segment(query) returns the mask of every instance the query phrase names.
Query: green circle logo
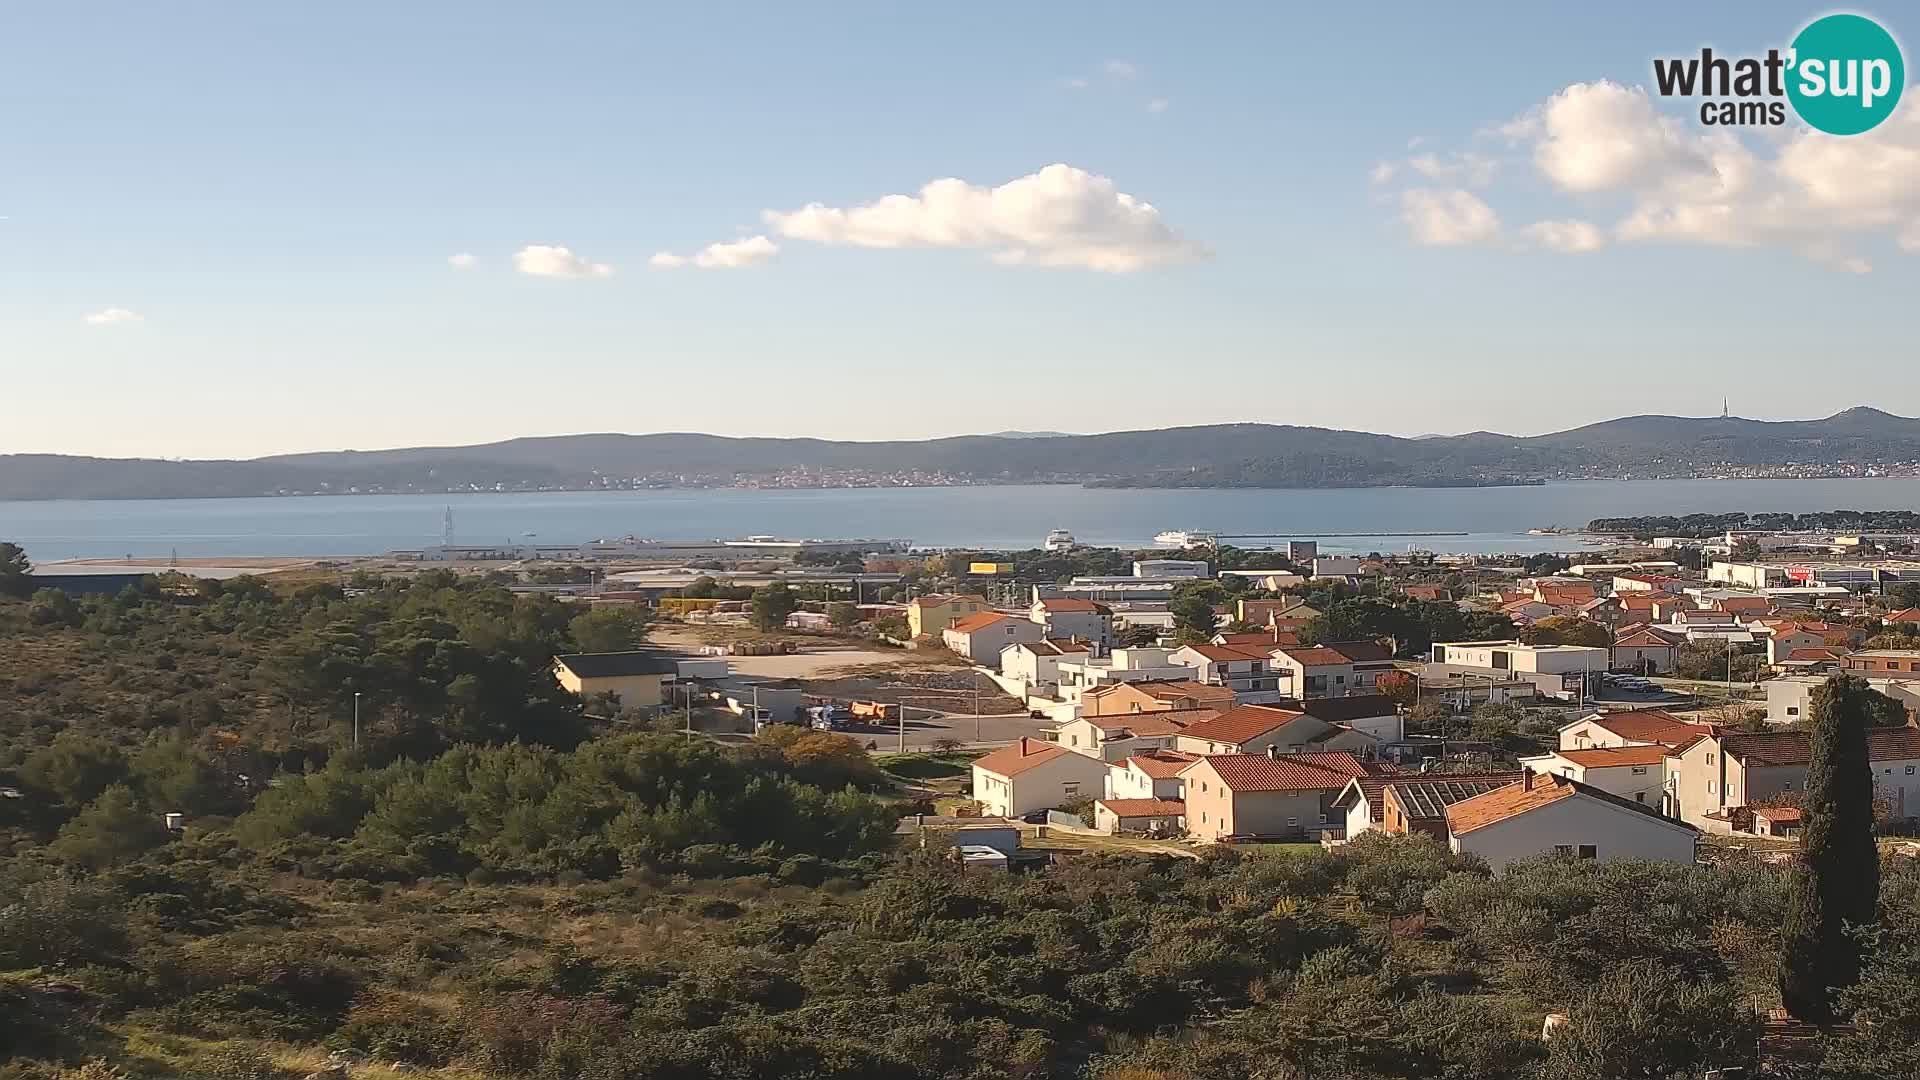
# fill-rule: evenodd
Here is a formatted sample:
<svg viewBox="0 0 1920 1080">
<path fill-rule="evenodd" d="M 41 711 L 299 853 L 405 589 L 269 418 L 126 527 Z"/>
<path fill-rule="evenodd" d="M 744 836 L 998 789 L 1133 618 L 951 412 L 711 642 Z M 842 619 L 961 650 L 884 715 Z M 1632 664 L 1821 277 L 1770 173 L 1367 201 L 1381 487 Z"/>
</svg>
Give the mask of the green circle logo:
<svg viewBox="0 0 1920 1080">
<path fill-rule="evenodd" d="M 1891 114 L 1901 97 L 1906 81 L 1901 51 L 1892 36 L 1875 21 L 1856 14 L 1832 14 L 1811 22 L 1793 39 L 1787 94 L 1797 114 L 1813 128 L 1834 135 L 1855 135 L 1873 129 Z"/>
</svg>

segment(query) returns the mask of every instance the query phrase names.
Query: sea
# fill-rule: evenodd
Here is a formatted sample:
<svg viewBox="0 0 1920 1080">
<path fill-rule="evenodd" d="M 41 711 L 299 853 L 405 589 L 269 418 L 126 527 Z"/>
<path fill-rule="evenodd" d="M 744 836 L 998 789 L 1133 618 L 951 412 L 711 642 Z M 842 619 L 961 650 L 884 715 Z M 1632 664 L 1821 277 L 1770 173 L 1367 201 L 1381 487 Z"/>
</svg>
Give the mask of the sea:
<svg viewBox="0 0 1920 1080">
<path fill-rule="evenodd" d="M 725 539 L 760 534 L 792 538 L 902 539 L 916 546 L 1018 550 L 1038 547 L 1051 529 L 1068 529 L 1084 545 L 1150 547 L 1155 534 L 1168 529 L 1207 530 L 1240 547 L 1260 547 L 1288 539 L 1315 539 L 1326 552 L 1528 553 L 1581 550 L 1588 540 L 1572 533 L 1539 535 L 1529 529 L 1578 529 L 1596 517 L 1649 514 L 1920 508 L 1920 477 L 1850 479 L 1573 481 L 1521 487 L 1313 489 L 1105 489 L 1063 485 L 826 489 L 716 489 L 420 495 L 356 495 L 164 500 L 0 501 L 0 540 L 20 543 L 36 563 L 66 559 L 368 556 L 440 542 L 450 509 L 456 543 L 561 543 L 628 536 L 680 540 Z"/>
</svg>

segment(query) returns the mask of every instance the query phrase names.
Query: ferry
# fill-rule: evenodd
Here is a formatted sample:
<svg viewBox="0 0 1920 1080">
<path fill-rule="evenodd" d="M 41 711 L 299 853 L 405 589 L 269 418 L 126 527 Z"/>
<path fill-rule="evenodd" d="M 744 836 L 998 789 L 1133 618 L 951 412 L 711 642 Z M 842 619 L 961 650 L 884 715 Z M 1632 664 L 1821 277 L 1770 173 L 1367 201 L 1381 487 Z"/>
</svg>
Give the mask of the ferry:
<svg viewBox="0 0 1920 1080">
<path fill-rule="evenodd" d="M 1209 531 L 1193 530 L 1166 530 L 1155 535 L 1154 539 L 1155 545 L 1182 548 L 1212 547 L 1216 542 L 1216 534 Z"/>
<path fill-rule="evenodd" d="M 1069 531 L 1064 529 L 1055 529 L 1048 533 L 1044 542 L 1044 549 L 1048 551 L 1063 552 L 1071 550 L 1075 545 L 1075 539 Z"/>
</svg>

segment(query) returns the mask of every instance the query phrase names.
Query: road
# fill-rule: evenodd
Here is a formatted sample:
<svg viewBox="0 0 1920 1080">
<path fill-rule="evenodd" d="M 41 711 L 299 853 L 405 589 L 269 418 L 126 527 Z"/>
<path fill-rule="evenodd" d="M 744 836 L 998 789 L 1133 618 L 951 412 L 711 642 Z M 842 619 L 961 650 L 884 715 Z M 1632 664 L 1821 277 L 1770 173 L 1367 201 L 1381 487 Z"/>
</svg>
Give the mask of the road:
<svg viewBox="0 0 1920 1080">
<path fill-rule="evenodd" d="M 941 740 L 953 739 L 970 748 L 990 748 L 1008 744 L 1022 737 L 1043 738 L 1053 725 L 1051 721 L 1033 719 L 1026 713 L 983 714 L 977 718 L 970 713 L 940 714 L 913 706 L 905 722 L 905 742 L 907 750 L 928 749 Z M 898 726 L 863 726 L 846 728 L 844 733 L 861 740 L 875 742 L 879 751 L 894 751 L 900 747 L 900 730 Z"/>
</svg>

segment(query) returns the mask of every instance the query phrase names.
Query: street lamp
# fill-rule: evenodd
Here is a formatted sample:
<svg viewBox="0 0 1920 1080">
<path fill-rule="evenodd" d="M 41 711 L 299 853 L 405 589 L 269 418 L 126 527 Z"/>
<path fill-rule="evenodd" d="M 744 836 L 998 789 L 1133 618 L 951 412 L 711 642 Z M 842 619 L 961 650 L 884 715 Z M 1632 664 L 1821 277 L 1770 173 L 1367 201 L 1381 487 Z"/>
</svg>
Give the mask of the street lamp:
<svg viewBox="0 0 1920 1080">
<path fill-rule="evenodd" d="M 358 749 L 360 742 L 360 706 L 362 693 L 356 690 L 353 695 L 353 718 L 352 745 L 354 749 Z"/>
</svg>

